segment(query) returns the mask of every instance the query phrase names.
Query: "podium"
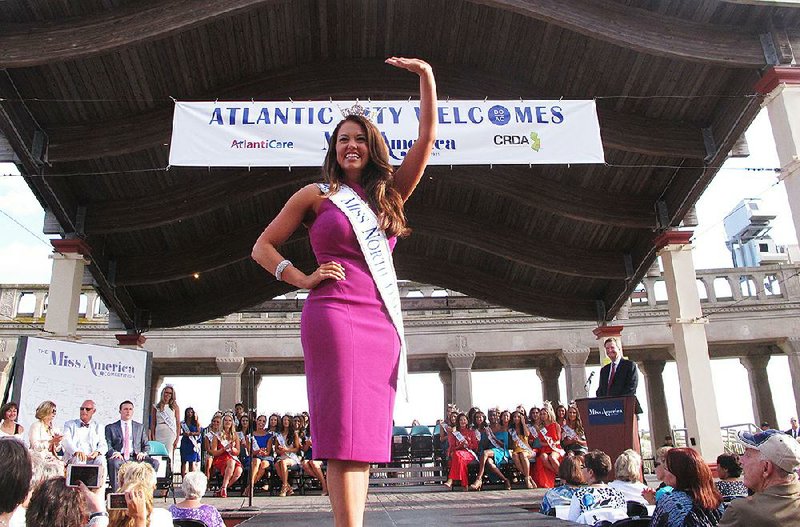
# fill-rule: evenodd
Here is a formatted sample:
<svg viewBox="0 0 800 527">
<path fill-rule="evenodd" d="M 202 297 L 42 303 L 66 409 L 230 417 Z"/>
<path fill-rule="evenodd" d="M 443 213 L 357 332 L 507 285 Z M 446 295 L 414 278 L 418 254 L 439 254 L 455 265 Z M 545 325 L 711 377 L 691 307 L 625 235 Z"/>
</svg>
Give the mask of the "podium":
<svg viewBox="0 0 800 527">
<path fill-rule="evenodd" d="M 616 459 L 624 450 L 632 449 L 641 455 L 638 427 L 638 419 L 635 412 L 636 406 L 636 396 L 607 396 L 609 397 L 586 398 L 575 400 L 583 424 L 588 450 L 600 450 L 609 455 L 613 464 Z"/>
</svg>

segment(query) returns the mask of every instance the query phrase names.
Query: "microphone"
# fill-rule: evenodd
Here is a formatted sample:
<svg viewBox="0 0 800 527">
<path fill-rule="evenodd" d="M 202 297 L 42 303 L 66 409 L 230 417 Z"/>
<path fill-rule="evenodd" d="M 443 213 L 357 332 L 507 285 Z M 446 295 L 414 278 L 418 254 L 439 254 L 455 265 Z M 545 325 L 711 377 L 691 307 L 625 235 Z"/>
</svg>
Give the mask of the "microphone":
<svg viewBox="0 0 800 527">
<path fill-rule="evenodd" d="M 594 371 L 592 371 L 589 376 L 588 381 L 591 381 L 593 377 L 596 372 Z"/>
</svg>

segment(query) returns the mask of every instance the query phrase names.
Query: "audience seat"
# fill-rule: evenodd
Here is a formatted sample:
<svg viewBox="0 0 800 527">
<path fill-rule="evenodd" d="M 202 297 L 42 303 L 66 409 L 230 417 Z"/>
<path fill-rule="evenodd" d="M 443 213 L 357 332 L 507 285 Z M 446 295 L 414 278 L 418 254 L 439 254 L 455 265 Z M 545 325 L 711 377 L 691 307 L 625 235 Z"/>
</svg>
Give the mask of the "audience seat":
<svg viewBox="0 0 800 527">
<path fill-rule="evenodd" d="M 172 461 L 164 444 L 157 441 L 149 441 L 149 453 L 150 457 L 159 459 L 159 468 L 157 472 L 156 489 L 165 491 L 164 496 L 166 502 L 171 491 L 173 499 L 173 503 L 176 503 L 173 478 Z"/>
<path fill-rule="evenodd" d="M 194 519 L 173 519 L 173 527 L 208 527 L 206 523 L 200 520 Z"/>
<path fill-rule="evenodd" d="M 397 463 L 408 462 L 411 458 L 411 437 L 405 427 L 395 426 L 392 433 L 392 443 L 391 456 L 392 462 Z"/>
<path fill-rule="evenodd" d="M 647 507 L 641 503 L 636 501 L 630 500 L 626 502 L 627 506 L 627 515 L 632 518 L 646 517 L 649 515 Z"/>
<path fill-rule="evenodd" d="M 410 456 L 412 461 L 420 461 L 418 462 L 428 461 L 432 462 L 434 455 L 434 439 L 428 426 L 416 426 L 412 428 L 410 439 L 411 444 L 410 449 Z"/>
</svg>

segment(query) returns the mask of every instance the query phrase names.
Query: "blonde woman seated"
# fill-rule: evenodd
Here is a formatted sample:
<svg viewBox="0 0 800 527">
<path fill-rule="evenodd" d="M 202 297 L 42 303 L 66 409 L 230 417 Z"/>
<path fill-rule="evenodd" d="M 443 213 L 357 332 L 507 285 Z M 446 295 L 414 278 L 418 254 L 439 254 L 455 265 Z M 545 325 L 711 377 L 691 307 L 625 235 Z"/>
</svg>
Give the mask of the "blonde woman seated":
<svg viewBox="0 0 800 527">
<path fill-rule="evenodd" d="M 518 471 L 523 475 L 527 488 L 531 489 L 536 487 L 530 472 L 530 464 L 531 460 L 536 458 L 536 454 L 529 444 L 529 435 L 523 414 L 515 410 L 511 415 L 511 423 L 509 429 L 509 435 L 510 439 L 509 443 L 512 459 Z"/>
<path fill-rule="evenodd" d="M 560 462 L 564 455 L 564 451 L 561 446 L 561 427 L 555 422 L 556 415 L 550 402 L 545 401 L 539 415 L 539 424 L 535 431 L 541 444 L 538 450 L 538 459 L 534 471 L 535 480 L 540 487 L 554 488 L 555 478 L 558 473 Z"/>
<path fill-rule="evenodd" d="M 303 455 L 302 467 L 305 472 L 319 480 L 322 488 L 322 496 L 326 496 L 329 495 L 326 478 L 322 469 L 323 461 L 313 459 L 312 450 L 312 440 L 310 424 L 307 429 L 308 433 L 302 445 Z"/>
<path fill-rule="evenodd" d="M 448 436 L 450 467 L 448 478 L 444 486 L 451 490 L 454 480 L 460 481 L 464 492 L 468 490 L 468 464 L 478 459 L 476 452 L 478 447 L 478 440 L 476 434 L 469 426 L 469 422 L 465 413 L 459 413 L 456 420 L 457 428 L 451 430 Z"/>
<path fill-rule="evenodd" d="M 614 468 L 616 479 L 609 484 L 609 487 L 619 490 L 625 496 L 626 500 L 639 502 L 644 505 L 648 504 L 642 493 L 647 487 L 641 480 L 642 461 L 640 455 L 632 449 L 627 449 L 615 461 Z"/>
<path fill-rule="evenodd" d="M 120 467 L 117 477 L 119 492 L 125 493 L 128 508 L 124 510 L 109 510 L 109 527 L 133 527 L 140 524 L 142 518 L 149 527 L 173 527 L 172 516 L 167 510 L 153 507 L 153 492 L 156 486 L 156 472 L 148 463 L 130 462 Z"/>
<path fill-rule="evenodd" d="M 241 462 L 238 458 L 240 451 L 240 445 L 239 438 L 234 426 L 233 414 L 225 413 L 222 419 L 222 430 L 214 439 L 210 451 L 213 457 L 213 467 L 223 474 L 222 486 L 217 493 L 217 497 L 227 497 L 227 489 L 231 485 L 241 476 L 243 470 Z"/>
<path fill-rule="evenodd" d="M 211 451 L 214 439 L 218 436 L 221 431 L 222 418 L 222 414 L 214 414 L 208 428 L 205 429 L 203 436 L 203 451 L 206 458 L 205 461 L 205 475 L 209 480 L 211 476 L 211 470 L 213 462 L 213 456 L 211 455 Z"/>
<path fill-rule="evenodd" d="M 299 465 L 300 461 L 297 454 L 300 450 L 300 441 L 297 433 L 294 428 L 294 423 L 292 418 L 288 415 L 284 415 L 281 420 L 280 426 L 278 432 L 271 437 L 268 444 L 267 451 L 275 451 L 275 469 L 282 483 L 282 486 L 278 496 L 284 497 L 293 494 L 293 490 L 288 481 L 290 466 Z"/>
<path fill-rule="evenodd" d="M 53 426 L 53 421 L 57 413 L 57 408 L 54 402 L 50 401 L 44 401 L 37 408 L 35 415 L 37 420 L 31 426 L 29 432 L 29 444 L 31 450 L 40 454 L 49 460 L 60 460 L 62 434 L 58 429 Z"/>
<path fill-rule="evenodd" d="M 208 527 L 226 527 L 219 512 L 213 505 L 201 504 L 201 500 L 205 493 L 207 488 L 207 479 L 203 473 L 199 472 L 190 472 L 184 477 L 181 485 L 185 498 L 182 502 L 172 505 L 168 509 L 171 514 L 173 519 L 193 519 L 202 521 Z"/>
</svg>

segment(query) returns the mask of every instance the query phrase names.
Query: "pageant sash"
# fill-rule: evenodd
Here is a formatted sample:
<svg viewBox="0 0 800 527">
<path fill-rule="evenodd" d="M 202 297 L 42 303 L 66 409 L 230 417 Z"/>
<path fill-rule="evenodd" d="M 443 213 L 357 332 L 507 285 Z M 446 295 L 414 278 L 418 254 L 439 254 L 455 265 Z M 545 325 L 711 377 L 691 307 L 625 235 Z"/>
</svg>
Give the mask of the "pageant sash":
<svg viewBox="0 0 800 527">
<path fill-rule="evenodd" d="M 192 444 L 194 452 L 200 453 L 200 446 L 195 436 L 190 435 L 186 436 Z M 185 422 L 181 422 L 181 428 L 183 433 L 190 434 L 191 432 L 188 426 Z"/>
<path fill-rule="evenodd" d="M 522 449 L 531 454 L 534 453 L 530 446 L 522 438 L 521 439 L 514 428 L 510 428 L 509 433 L 512 439 L 518 447 Z"/>
<path fill-rule="evenodd" d="M 338 192 L 327 197 L 345 214 L 351 224 L 371 274 L 400 339 L 401 347 L 398 368 L 398 390 L 408 403 L 407 374 L 407 352 L 404 331 L 400 295 L 392 255 L 385 232 L 380 229 L 377 217 L 368 204 L 364 202 L 356 192 L 343 183 Z M 319 183 L 319 187 L 324 193 L 329 193 L 329 185 Z"/>
<path fill-rule="evenodd" d="M 491 429 L 488 425 L 485 429 L 487 433 L 488 438 L 493 447 L 497 449 L 505 449 L 504 445 L 500 443 Z"/>
<path fill-rule="evenodd" d="M 468 442 L 462 433 L 457 430 L 453 430 L 453 434 L 458 442 L 464 445 L 468 445 Z M 466 446 L 464 446 L 463 449 L 470 453 L 477 461 L 477 454 L 470 449 Z"/>
<path fill-rule="evenodd" d="M 543 427 L 538 431 L 541 439 L 543 443 L 547 444 L 549 448 L 558 453 L 562 455 L 564 454 L 564 450 L 562 449 L 560 445 L 556 444 L 554 440 L 547 434 L 547 428 Z"/>
</svg>

